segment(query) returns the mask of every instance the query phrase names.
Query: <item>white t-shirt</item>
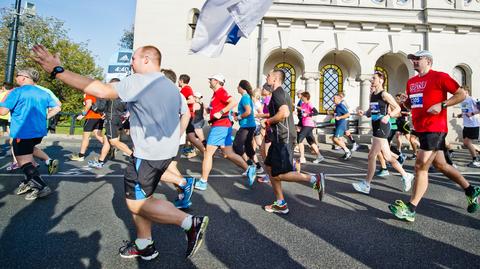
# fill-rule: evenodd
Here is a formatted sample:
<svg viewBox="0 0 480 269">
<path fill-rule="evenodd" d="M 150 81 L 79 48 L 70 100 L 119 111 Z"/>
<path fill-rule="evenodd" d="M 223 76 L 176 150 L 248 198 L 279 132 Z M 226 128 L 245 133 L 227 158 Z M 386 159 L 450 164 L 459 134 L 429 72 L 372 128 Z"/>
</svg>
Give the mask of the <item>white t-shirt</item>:
<svg viewBox="0 0 480 269">
<path fill-rule="evenodd" d="M 471 116 L 466 115 L 470 113 L 477 113 L 479 112 L 476 105 L 476 100 L 470 96 L 468 96 L 461 104 L 461 108 L 463 116 L 464 127 L 479 127 L 480 125 L 480 119 L 478 114 Z"/>
</svg>

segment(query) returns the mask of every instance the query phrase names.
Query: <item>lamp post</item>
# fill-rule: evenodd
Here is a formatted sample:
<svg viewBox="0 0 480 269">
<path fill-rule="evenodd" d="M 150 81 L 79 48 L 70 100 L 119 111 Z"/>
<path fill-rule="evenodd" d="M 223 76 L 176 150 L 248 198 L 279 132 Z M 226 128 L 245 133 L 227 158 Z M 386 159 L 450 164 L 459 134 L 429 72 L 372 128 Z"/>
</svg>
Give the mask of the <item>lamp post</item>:
<svg viewBox="0 0 480 269">
<path fill-rule="evenodd" d="M 17 46 L 18 40 L 17 35 L 18 37 L 18 31 L 20 23 L 21 0 L 16 0 L 15 8 L 15 12 L 13 21 L 11 25 L 11 35 L 9 41 L 9 46 L 7 58 L 7 62 L 5 76 L 5 81 L 9 83 L 13 83 L 13 77 L 15 66 Z"/>
</svg>

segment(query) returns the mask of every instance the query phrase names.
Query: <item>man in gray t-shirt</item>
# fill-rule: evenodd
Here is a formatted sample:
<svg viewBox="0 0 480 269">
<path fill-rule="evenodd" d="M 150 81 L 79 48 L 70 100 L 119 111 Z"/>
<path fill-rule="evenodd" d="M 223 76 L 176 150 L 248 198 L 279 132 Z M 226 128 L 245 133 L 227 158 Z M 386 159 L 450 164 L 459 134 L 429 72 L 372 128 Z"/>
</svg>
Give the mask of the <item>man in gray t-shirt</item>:
<svg viewBox="0 0 480 269">
<path fill-rule="evenodd" d="M 188 241 L 186 256 L 191 257 L 197 250 L 201 244 L 209 220 L 207 216 L 193 216 L 180 211 L 167 201 L 154 198 L 153 194 L 161 177 L 177 152 L 181 133 L 185 131 L 186 125 L 181 127 L 178 112 L 184 113 L 182 117 L 189 117 L 187 107 L 183 105 L 180 94 L 173 83 L 160 73 L 161 53 L 156 47 L 150 46 L 141 47 L 136 50 L 132 58 L 132 68 L 135 74 L 126 78 L 119 83 L 114 85 L 107 84 L 74 73 L 63 68 L 58 56 L 54 56 L 40 44 L 33 47 L 35 59 L 45 71 L 50 72 L 52 76 L 75 88 L 79 89 L 86 93 L 100 98 L 113 99 L 120 97 L 127 105 L 130 115 L 132 141 L 135 147 L 133 160 L 126 168 L 124 181 L 127 206 L 132 214 L 137 230 L 137 240 L 128 243 L 119 249 L 120 256 L 124 258 L 140 257 L 145 260 L 150 260 L 158 256 L 151 234 L 151 222 L 180 225 L 186 232 Z M 185 195 L 191 195 L 192 188 L 184 189 Z"/>
</svg>

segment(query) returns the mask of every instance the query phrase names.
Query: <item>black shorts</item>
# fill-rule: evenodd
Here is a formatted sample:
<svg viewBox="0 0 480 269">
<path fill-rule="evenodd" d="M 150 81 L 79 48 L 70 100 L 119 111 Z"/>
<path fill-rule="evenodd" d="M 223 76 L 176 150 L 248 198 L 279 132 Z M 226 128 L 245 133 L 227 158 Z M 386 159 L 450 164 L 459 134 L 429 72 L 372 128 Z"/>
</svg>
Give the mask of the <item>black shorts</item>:
<svg viewBox="0 0 480 269">
<path fill-rule="evenodd" d="M 271 174 L 273 177 L 293 171 L 293 144 L 272 143 L 268 151 L 267 156 L 264 162 L 264 164 L 271 167 Z"/>
<path fill-rule="evenodd" d="M 103 125 L 104 121 L 103 119 L 87 119 L 84 124 L 83 131 L 86 132 L 91 132 L 96 129 L 101 130 L 103 129 Z"/>
<path fill-rule="evenodd" d="M 468 138 L 473 140 L 477 140 L 479 137 L 479 133 L 480 127 L 464 127 L 463 130 L 463 138 Z"/>
<path fill-rule="evenodd" d="M 186 131 L 187 134 L 191 133 L 195 133 L 195 128 L 192 122 L 192 120 L 190 120 L 187 126 Z"/>
<path fill-rule="evenodd" d="M 106 135 L 108 139 L 115 139 L 119 137 L 120 135 L 120 131 L 122 127 L 122 123 L 120 117 L 114 117 L 110 120 L 105 120 L 105 124 Z"/>
<path fill-rule="evenodd" d="M 398 130 L 396 131 L 398 131 L 405 135 L 411 133 L 410 123 L 408 121 L 402 120 L 397 120 Z"/>
<path fill-rule="evenodd" d="M 302 143 L 305 138 L 306 138 L 309 145 L 315 144 L 315 139 L 313 135 L 313 131 L 314 127 L 304 126 L 303 126 L 297 136 L 297 143 Z"/>
<path fill-rule="evenodd" d="M 192 123 L 195 129 L 201 129 L 203 128 L 205 124 L 205 121 L 206 120 L 202 119 L 196 122 L 191 121 L 193 122 Z"/>
<path fill-rule="evenodd" d="M 417 132 L 418 135 L 420 143 L 420 149 L 427 151 L 435 151 L 442 150 L 442 151 L 446 150 L 445 141 L 445 140 L 447 133 L 435 132 Z"/>
<path fill-rule="evenodd" d="M 127 130 L 131 129 L 130 128 L 130 123 L 129 119 L 126 119 L 122 124 L 122 129 Z"/>
<path fill-rule="evenodd" d="M 34 148 L 36 145 L 40 144 L 43 138 L 44 137 L 39 137 L 41 138 L 22 139 L 14 138 L 12 142 L 12 146 L 15 157 L 16 156 L 28 155 L 33 154 Z"/>
<path fill-rule="evenodd" d="M 372 121 L 372 134 L 374 137 L 387 139 L 390 134 L 391 127 L 389 122 L 385 123 L 382 123 L 381 120 L 374 120 L 376 121 Z"/>
<path fill-rule="evenodd" d="M 163 160 L 156 160 L 152 161 L 133 158 L 132 162 L 129 162 L 125 171 L 124 181 L 125 195 L 127 199 L 136 200 L 142 200 L 148 198 L 153 195 L 162 175 L 166 170 L 173 159 Z"/>
<path fill-rule="evenodd" d="M 2 127 L 2 129 L 5 133 L 7 130 L 7 128 L 10 124 L 8 120 L 6 119 L 0 119 L 0 127 Z"/>
</svg>

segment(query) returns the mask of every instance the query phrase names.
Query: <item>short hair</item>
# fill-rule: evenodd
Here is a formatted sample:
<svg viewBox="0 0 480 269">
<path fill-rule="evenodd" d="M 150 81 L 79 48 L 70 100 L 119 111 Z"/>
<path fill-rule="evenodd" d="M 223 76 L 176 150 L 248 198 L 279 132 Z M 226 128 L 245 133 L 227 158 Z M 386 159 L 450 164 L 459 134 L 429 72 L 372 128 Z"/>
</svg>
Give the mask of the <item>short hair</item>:
<svg viewBox="0 0 480 269">
<path fill-rule="evenodd" d="M 5 81 L 5 82 L 2 83 L 2 87 L 3 87 L 7 90 L 11 90 L 13 88 L 13 84 Z"/>
<path fill-rule="evenodd" d="M 142 56 L 148 56 L 150 60 L 151 60 L 160 66 L 161 64 L 161 53 L 159 49 L 154 46 L 148 45 L 140 48 L 140 52 Z"/>
<path fill-rule="evenodd" d="M 109 83 L 120 82 L 120 79 L 118 78 L 112 78 L 109 82 Z"/>
<path fill-rule="evenodd" d="M 35 83 L 39 81 L 40 75 L 38 71 L 33 68 L 25 68 L 27 69 L 22 69 L 17 72 L 17 74 L 22 74 L 30 78 Z"/>
<path fill-rule="evenodd" d="M 345 94 L 342 92 L 340 92 L 336 94 L 338 96 L 343 99 L 344 97 L 345 99 Z"/>
<path fill-rule="evenodd" d="M 275 69 L 272 71 L 278 75 L 280 80 L 281 80 L 281 83 L 283 83 L 285 79 L 285 72 L 281 69 L 275 68 L 277 69 Z"/>
<path fill-rule="evenodd" d="M 385 81 L 385 75 L 382 73 L 384 72 L 376 71 L 375 70 L 374 75 L 376 75 L 381 79 Z"/>
<path fill-rule="evenodd" d="M 305 91 L 306 92 L 302 92 L 301 95 L 301 96 L 307 98 L 305 99 L 310 100 L 310 93 Z"/>
<path fill-rule="evenodd" d="M 181 74 L 178 79 L 180 81 L 181 81 L 186 84 L 189 84 L 190 80 L 190 77 L 186 74 Z"/>
<path fill-rule="evenodd" d="M 176 83 L 177 78 L 176 74 L 173 70 L 169 69 L 161 69 L 160 71 L 169 79 L 174 83 Z"/>
</svg>

